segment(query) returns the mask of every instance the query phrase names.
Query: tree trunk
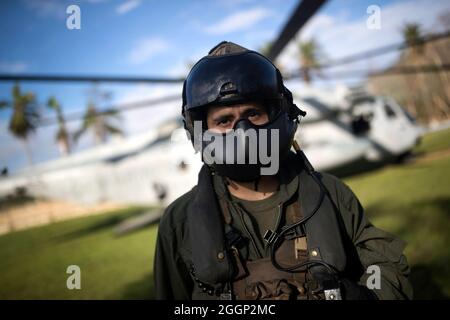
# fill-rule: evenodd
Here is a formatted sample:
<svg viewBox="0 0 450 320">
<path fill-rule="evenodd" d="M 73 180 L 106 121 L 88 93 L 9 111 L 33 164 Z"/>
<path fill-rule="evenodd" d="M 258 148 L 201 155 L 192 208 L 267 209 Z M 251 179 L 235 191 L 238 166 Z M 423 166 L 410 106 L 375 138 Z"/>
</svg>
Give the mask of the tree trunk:
<svg viewBox="0 0 450 320">
<path fill-rule="evenodd" d="M 58 142 L 59 150 L 61 155 L 66 156 L 69 154 L 70 154 L 71 149 L 70 151 L 69 141 L 68 143 L 67 139 L 60 139 Z"/>
<path fill-rule="evenodd" d="M 305 83 L 310 84 L 311 80 L 311 77 L 309 68 L 303 68 L 302 72 L 303 74 L 303 79 Z"/>
<path fill-rule="evenodd" d="M 33 162 L 31 150 L 29 144 L 28 139 L 24 139 L 22 140 L 26 154 L 28 166 L 32 166 Z"/>
</svg>

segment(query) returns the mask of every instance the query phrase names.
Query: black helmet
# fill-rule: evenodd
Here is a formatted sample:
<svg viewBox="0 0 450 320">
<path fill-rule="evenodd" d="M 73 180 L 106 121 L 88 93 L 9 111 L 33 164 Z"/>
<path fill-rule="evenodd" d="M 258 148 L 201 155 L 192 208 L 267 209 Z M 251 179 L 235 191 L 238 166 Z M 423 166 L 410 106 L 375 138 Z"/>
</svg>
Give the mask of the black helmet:
<svg viewBox="0 0 450 320">
<path fill-rule="evenodd" d="M 257 101 L 262 103 L 268 112 L 269 122 L 261 126 L 254 125 L 246 119 L 240 120 L 236 123 L 234 129 L 240 128 L 244 131 L 249 128 L 260 129 L 279 129 L 279 157 L 283 159 L 289 151 L 297 126 L 297 117 L 306 114 L 294 104 L 291 92 L 284 86 L 281 74 L 271 61 L 257 52 L 248 50 L 231 42 L 221 42 L 195 64 L 184 82 L 182 95 L 183 99 L 182 114 L 184 118 L 184 122 L 196 150 L 203 151 L 208 146 L 209 142 L 197 141 L 203 137 L 196 136 L 194 130 L 194 121 L 201 121 L 206 124 L 206 112 L 209 106 L 227 105 Z M 260 176 L 260 168 L 264 166 L 258 159 L 257 163 L 238 164 L 234 160 L 231 164 L 224 159 L 229 149 L 224 145 L 223 152 L 216 152 L 214 156 L 218 161 L 209 165 L 218 173 L 237 181 L 254 181 Z M 249 143 L 244 138 L 241 145 L 233 148 L 244 148 L 247 160 Z M 202 160 L 206 160 L 202 151 Z M 206 125 L 202 133 L 207 130 Z"/>
</svg>

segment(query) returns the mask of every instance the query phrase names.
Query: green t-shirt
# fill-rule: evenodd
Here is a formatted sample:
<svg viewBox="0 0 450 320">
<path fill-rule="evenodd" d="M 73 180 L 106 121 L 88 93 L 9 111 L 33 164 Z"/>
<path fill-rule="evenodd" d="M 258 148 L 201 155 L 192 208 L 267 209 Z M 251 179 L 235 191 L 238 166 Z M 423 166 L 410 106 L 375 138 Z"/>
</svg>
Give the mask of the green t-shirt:
<svg viewBox="0 0 450 320">
<path fill-rule="evenodd" d="M 232 219 L 231 225 L 239 231 L 250 242 L 247 249 L 242 250 L 249 260 L 253 260 L 268 257 L 270 252 L 267 244 L 263 237 L 267 230 L 276 231 L 281 218 L 280 205 L 286 202 L 296 194 L 298 189 L 298 176 L 295 176 L 290 179 L 281 179 L 280 185 L 277 191 L 272 195 L 266 199 L 254 201 L 244 200 L 237 197 L 228 192 L 222 178 L 218 177 L 214 179 L 215 188 L 217 193 L 223 195 L 228 202 L 228 206 Z"/>
</svg>

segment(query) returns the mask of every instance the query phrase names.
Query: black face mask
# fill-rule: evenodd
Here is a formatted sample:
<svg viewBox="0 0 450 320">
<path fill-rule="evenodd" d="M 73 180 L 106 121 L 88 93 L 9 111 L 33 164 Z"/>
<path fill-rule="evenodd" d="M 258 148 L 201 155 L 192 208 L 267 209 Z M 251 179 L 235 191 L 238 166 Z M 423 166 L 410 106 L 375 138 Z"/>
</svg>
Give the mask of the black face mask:
<svg viewBox="0 0 450 320">
<path fill-rule="evenodd" d="M 209 131 L 203 131 L 201 136 L 194 135 L 194 145 L 201 147 L 202 156 L 202 160 L 220 175 L 239 182 L 249 182 L 257 180 L 262 175 L 276 175 L 281 164 L 286 157 L 292 144 L 293 138 L 297 128 L 297 121 L 290 119 L 286 112 L 280 112 L 277 116 L 264 125 L 256 125 L 252 123 L 247 119 L 241 119 L 236 122 L 231 132 L 225 133 L 213 133 Z M 278 135 L 275 133 L 278 129 Z"/>
</svg>

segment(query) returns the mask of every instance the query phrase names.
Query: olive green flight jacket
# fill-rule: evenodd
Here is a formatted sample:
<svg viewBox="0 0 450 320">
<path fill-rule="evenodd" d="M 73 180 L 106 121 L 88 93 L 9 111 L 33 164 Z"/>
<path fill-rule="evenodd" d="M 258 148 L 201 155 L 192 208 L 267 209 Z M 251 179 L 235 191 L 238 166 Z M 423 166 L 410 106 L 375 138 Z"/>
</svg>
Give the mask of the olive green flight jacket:
<svg viewBox="0 0 450 320">
<path fill-rule="evenodd" d="M 358 262 L 365 270 L 372 265 L 379 266 L 381 275 L 380 289 L 373 289 L 379 299 L 412 299 L 412 287 L 408 279 L 410 269 L 403 251 L 406 244 L 394 236 L 372 225 L 365 215 L 364 210 L 358 199 L 349 187 L 337 178 L 331 175 L 322 173 L 322 181 L 328 190 L 342 217 L 348 237 L 357 254 Z M 197 187 L 194 188 L 173 202 L 166 210 L 160 222 L 159 226 L 154 264 L 154 274 L 156 298 L 169 300 L 212 299 L 199 288 L 198 288 L 189 271 L 190 256 L 191 252 L 188 234 L 186 209 L 197 191 Z M 374 271 L 355 273 L 355 281 L 363 286 Z M 249 232 L 257 238 L 258 233 L 250 228 Z"/>
</svg>

